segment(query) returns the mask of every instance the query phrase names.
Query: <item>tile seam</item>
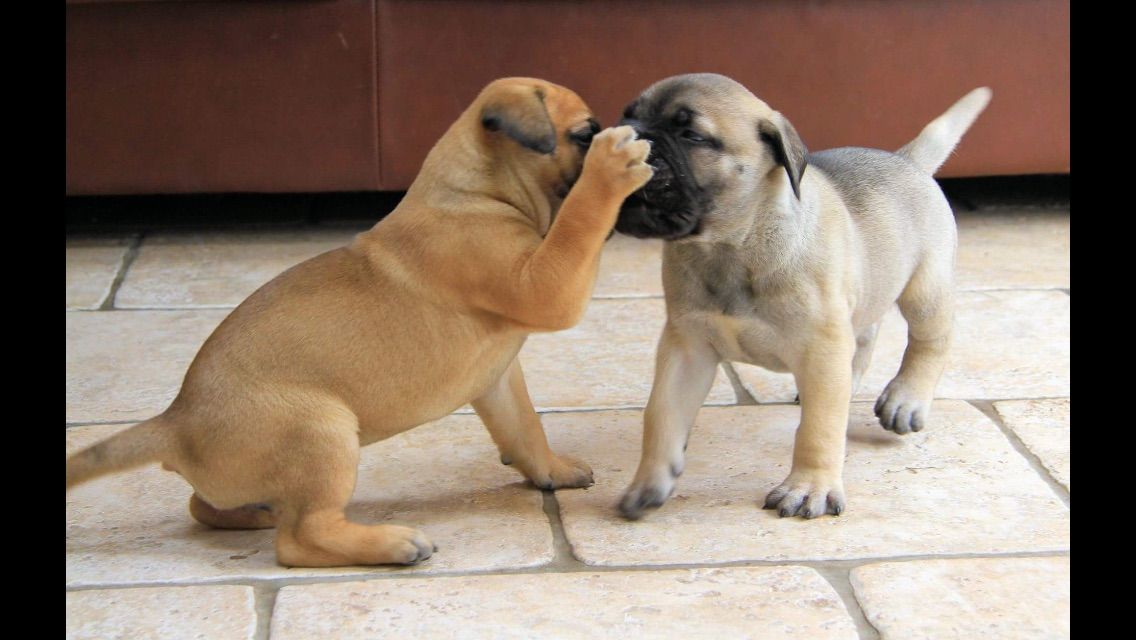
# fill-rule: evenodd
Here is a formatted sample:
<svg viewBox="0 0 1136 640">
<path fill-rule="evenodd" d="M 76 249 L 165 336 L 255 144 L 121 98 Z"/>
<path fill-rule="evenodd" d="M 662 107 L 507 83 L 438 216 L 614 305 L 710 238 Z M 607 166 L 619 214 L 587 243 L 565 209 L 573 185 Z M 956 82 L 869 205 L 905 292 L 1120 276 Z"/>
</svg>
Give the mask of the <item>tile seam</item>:
<svg viewBox="0 0 1136 640">
<path fill-rule="evenodd" d="M 869 621 L 859 601 L 855 596 L 855 591 L 851 583 L 850 576 L 851 569 L 841 568 L 822 567 L 814 569 L 833 589 L 841 599 L 856 628 L 860 640 L 879 640 L 880 636 L 879 632 Z"/>
<path fill-rule="evenodd" d="M 111 301 L 117 294 L 120 283 L 112 285 L 113 295 L 109 294 L 100 308 L 92 309 L 67 309 L 66 312 L 76 312 L 80 313 L 98 311 L 182 311 L 234 309 L 240 303 L 222 303 L 195 305 L 187 304 L 168 306 L 135 305 L 127 306 L 104 306 L 107 302 Z M 1012 292 L 1061 292 L 1069 295 L 1069 288 L 1054 287 L 1011 287 L 989 288 L 958 288 L 956 293 L 989 293 Z M 610 302 L 616 301 L 664 300 L 664 296 L 660 295 L 599 295 L 591 297 L 592 301 Z M 137 256 L 131 256 L 131 264 Z"/>
<path fill-rule="evenodd" d="M 271 587 L 278 590 L 284 587 L 331 583 L 360 582 L 400 579 L 420 579 L 489 576 L 528 575 L 532 574 L 649 572 L 694 569 L 803 566 L 814 569 L 851 570 L 861 566 L 886 563 L 945 560 L 1032 558 L 1061 558 L 1070 556 L 1070 549 L 981 553 L 925 554 L 820 560 L 744 560 L 715 563 L 688 563 L 633 565 L 589 565 L 577 560 L 570 565 L 558 566 L 551 562 L 531 567 L 508 568 L 431 573 L 401 573 L 394 571 L 380 573 L 331 576 L 304 576 L 277 578 L 240 577 L 196 582 L 182 582 L 160 581 L 140 583 L 107 583 L 66 586 L 67 592 L 120 589 L 176 587 L 229 586 Z"/>
<path fill-rule="evenodd" d="M 253 636 L 254 640 L 268 640 L 270 633 L 270 624 L 280 587 L 276 585 L 253 585 L 254 593 L 254 610 L 256 617 L 256 628 Z"/>
<path fill-rule="evenodd" d="M 89 309 L 83 311 L 102 311 L 113 310 L 114 301 L 129 269 L 137 257 L 144 233 L 138 233 L 130 235 L 130 241 L 121 259 L 115 274 L 105 296 L 95 309 Z"/>
<path fill-rule="evenodd" d="M 1041 460 L 1018 436 L 1015 432 L 1006 425 L 1001 416 L 994 407 L 994 402 L 1006 402 L 1010 400 L 969 400 L 968 403 L 988 417 L 1008 440 L 1017 453 L 1024 457 L 1033 471 L 1042 478 L 1067 508 L 1070 508 L 1070 493 L 1053 475 Z M 1024 400 L 1068 399 L 1068 397 L 1059 397 L 1057 398 L 1030 398 Z"/>
</svg>

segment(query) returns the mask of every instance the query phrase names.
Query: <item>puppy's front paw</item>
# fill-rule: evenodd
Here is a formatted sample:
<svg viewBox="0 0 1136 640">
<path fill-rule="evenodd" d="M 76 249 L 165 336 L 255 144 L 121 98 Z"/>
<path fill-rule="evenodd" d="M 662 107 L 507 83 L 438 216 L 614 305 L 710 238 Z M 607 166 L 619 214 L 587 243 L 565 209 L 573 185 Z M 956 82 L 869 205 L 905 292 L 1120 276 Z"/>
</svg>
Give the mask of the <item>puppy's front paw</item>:
<svg viewBox="0 0 1136 640">
<path fill-rule="evenodd" d="M 922 430 L 929 412 L 931 399 L 929 394 L 920 393 L 910 385 L 896 377 L 887 385 L 875 404 L 874 411 L 884 429 L 901 435 Z"/>
<path fill-rule="evenodd" d="M 809 519 L 825 514 L 841 515 L 845 508 L 845 501 L 842 481 L 822 472 L 799 472 L 795 471 L 780 485 L 771 491 L 765 499 L 763 509 L 777 509 L 780 517 L 790 517 L 796 515 Z"/>
<path fill-rule="evenodd" d="M 547 471 L 534 473 L 529 479 L 539 488 L 548 490 L 564 488 L 585 488 L 594 484 L 593 473 L 588 464 L 568 456 L 558 456 L 554 455 Z"/>
<path fill-rule="evenodd" d="M 598 134 L 593 139 L 585 160 L 581 179 L 587 179 L 606 186 L 604 190 L 621 200 L 640 188 L 650 180 L 654 170 L 645 162 L 650 152 L 650 144 L 646 141 L 637 139 L 635 131 L 629 126 L 620 126 L 606 129 Z"/>
</svg>

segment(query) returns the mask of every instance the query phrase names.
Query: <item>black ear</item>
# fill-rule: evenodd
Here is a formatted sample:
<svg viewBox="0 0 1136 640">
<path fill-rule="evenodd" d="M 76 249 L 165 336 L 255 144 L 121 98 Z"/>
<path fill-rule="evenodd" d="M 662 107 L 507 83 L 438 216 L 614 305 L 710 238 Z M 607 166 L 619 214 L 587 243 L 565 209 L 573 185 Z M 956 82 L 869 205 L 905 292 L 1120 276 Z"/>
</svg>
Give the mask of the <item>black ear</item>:
<svg viewBox="0 0 1136 640">
<path fill-rule="evenodd" d="M 500 131 L 520 144 L 524 147 L 543 154 L 550 154 L 556 149 L 556 133 L 544 102 L 544 93 L 541 89 L 528 86 L 508 86 L 500 89 L 488 99 L 481 112 L 481 121 L 486 130 L 493 132 Z"/>
<path fill-rule="evenodd" d="M 807 150 L 793 126 L 779 113 L 775 112 L 772 119 L 764 119 L 758 122 L 758 130 L 759 138 L 770 147 L 777 163 L 783 166 L 787 173 L 795 196 L 800 200 L 800 181 L 807 164 L 806 158 Z"/>
</svg>

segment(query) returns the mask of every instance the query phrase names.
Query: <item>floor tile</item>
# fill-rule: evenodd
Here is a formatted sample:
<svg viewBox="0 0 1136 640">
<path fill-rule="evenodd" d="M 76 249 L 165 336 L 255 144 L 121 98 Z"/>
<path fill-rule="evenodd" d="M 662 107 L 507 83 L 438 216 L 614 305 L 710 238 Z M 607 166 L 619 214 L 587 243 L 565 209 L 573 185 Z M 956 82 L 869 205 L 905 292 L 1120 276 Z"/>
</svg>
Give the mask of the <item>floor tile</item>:
<svg viewBox="0 0 1136 640">
<path fill-rule="evenodd" d="M 986 211 L 962 213 L 957 216 L 959 238 L 956 268 L 956 281 L 959 288 L 967 290 L 1027 288 L 1043 289 L 1056 288 L 1070 288 L 1070 216 L 1068 211 L 1010 211 Z"/>
<path fill-rule="evenodd" d="M 936 389 L 936 398 L 991 399 L 1065 396 L 1069 394 L 1070 332 L 1070 297 L 1060 291 L 985 291 L 958 293 L 956 300 L 955 334 L 947 367 Z M 896 307 L 883 320 L 871 364 L 865 375 L 856 399 L 874 401 L 898 370 L 906 343 L 907 326 Z M 791 375 L 770 372 L 754 366 L 734 363 L 745 388 L 760 402 L 787 402 L 794 400 L 796 389 Z"/>
<path fill-rule="evenodd" d="M 109 295 L 113 283 L 127 251 L 130 240 L 126 238 L 103 239 L 99 238 L 68 238 L 66 249 L 66 310 L 89 309 L 97 309 Z"/>
<path fill-rule="evenodd" d="M 636 297 L 658 297 L 663 295 L 661 276 L 661 261 L 663 242 L 659 240 L 643 240 L 617 233 L 605 244 L 600 263 L 599 272 L 593 294 L 597 298 Z"/>
<path fill-rule="evenodd" d="M 803 567 L 761 567 L 629 572 L 588 572 L 528 575 L 451 577 L 428 580 L 395 579 L 284 587 L 277 597 L 270 634 L 277 640 L 320 638 L 581 638 L 760 638 L 857 639 L 855 627 L 835 590 L 814 570 Z"/>
<path fill-rule="evenodd" d="M 286 569 L 275 563 L 272 531 L 219 531 L 194 523 L 186 509 L 192 490 L 177 474 L 160 470 L 157 465 L 96 480 L 71 490 L 67 496 L 67 586 L 205 582 L 241 578 L 274 578 L 351 575 L 394 572 L 417 573 L 511 569 L 544 565 L 553 557 L 552 536 L 540 491 L 530 488 L 512 468 L 500 465 L 498 452 L 475 416 L 453 416 L 364 448 L 358 482 L 348 515 L 362 523 L 392 523 L 420 528 L 440 549 L 420 566 L 404 568 Z M 67 430 L 69 452 L 107 437 L 122 426 L 73 427 Z"/>
<path fill-rule="evenodd" d="M 66 637 L 70 640 L 104 640 L 108 638 L 161 638 L 165 640 L 195 639 L 206 638 L 220 640 L 253 639 L 257 625 L 253 589 L 246 586 L 197 586 L 75 591 L 66 593 Z"/>
<path fill-rule="evenodd" d="M 190 308 L 235 307 L 263 284 L 287 269 L 307 259 L 349 243 L 356 233 L 354 229 L 317 229 L 313 230 L 269 230 L 166 234 L 145 238 L 116 298 L 116 308 Z"/>
<path fill-rule="evenodd" d="M 623 300 L 592 300 L 581 323 L 566 331 L 530 335 L 520 356 L 530 394 L 537 409 L 617 408 L 646 406 L 652 384 L 657 340 L 665 322 L 665 303 L 660 299 L 627 299 Z M 705 404 L 733 404 L 736 399 L 731 383 L 720 370 Z"/>
<path fill-rule="evenodd" d="M 197 310 L 193 311 L 135 311 L 71 312 L 66 314 L 66 417 L 68 423 L 127 421 L 146 419 L 164 410 L 176 395 L 189 365 L 204 341 L 227 314 L 229 310 Z"/>
<path fill-rule="evenodd" d="M 994 407 L 1004 422 L 1040 460 L 1059 483 L 1069 490 L 1070 486 L 1070 399 L 1058 399 L 1010 401 L 994 403 Z"/>
<path fill-rule="evenodd" d="M 851 571 L 851 583 L 868 620 L 879 631 L 882 640 L 960 638 L 982 638 L 986 640 L 1009 640 L 1070 637 L 1070 560 L 1066 557 L 935 560 L 875 564 L 859 567 Z"/>
<path fill-rule="evenodd" d="M 588 490 L 556 493 L 567 536 L 577 557 L 592 565 L 632 565 L 844 559 L 930 554 L 1065 550 L 1069 544 L 1069 510 L 986 416 L 968 404 L 956 401 L 937 401 L 925 430 L 902 437 L 882 430 L 866 402 L 853 404 L 845 467 L 846 513 L 809 520 L 778 517 L 775 512 L 759 508 L 766 494 L 783 480 L 790 468 L 793 437 L 800 417 L 798 406 L 705 407 L 701 410 L 689 441 L 686 470 L 668 504 L 634 523 L 617 516 L 615 505 L 638 465 L 642 412 L 632 411 L 545 415 L 554 448 L 589 462 L 595 472 L 596 485 Z"/>
</svg>

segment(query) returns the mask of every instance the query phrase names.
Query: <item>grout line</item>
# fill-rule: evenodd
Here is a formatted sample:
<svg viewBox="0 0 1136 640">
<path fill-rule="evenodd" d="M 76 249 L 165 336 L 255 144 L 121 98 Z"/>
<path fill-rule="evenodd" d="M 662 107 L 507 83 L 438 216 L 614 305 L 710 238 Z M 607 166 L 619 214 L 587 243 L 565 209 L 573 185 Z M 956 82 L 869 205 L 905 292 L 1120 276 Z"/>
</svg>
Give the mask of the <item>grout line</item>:
<svg viewBox="0 0 1136 640">
<path fill-rule="evenodd" d="M 661 300 L 665 298 L 662 294 L 594 294 L 590 299 L 594 301 L 599 300 L 609 301 L 612 300 L 627 300 L 631 301 L 640 300 Z"/>
<path fill-rule="evenodd" d="M 199 305 L 195 306 L 167 307 L 118 307 L 102 309 L 69 309 L 67 313 L 78 312 L 83 312 L 87 313 L 99 311 L 132 312 L 144 312 L 149 311 L 170 312 L 193 311 L 230 310 L 235 309 L 237 305 Z"/>
<path fill-rule="evenodd" d="M 1009 441 L 1014 449 L 1025 458 L 1033 470 L 1047 482 L 1053 492 L 1060 498 L 1067 508 L 1070 508 L 1070 498 L 1069 491 L 1055 479 L 1036 454 L 1031 451 L 1018 437 L 1016 433 L 1006 425 L 994 407 L 994 401 L 988 400 L 969 400 L 968 403 L 986 415 L 1002 432 Z"/>
<path fill-rule="evenodd" d="M 1004 292 L 1051 292 L 1058 291 L 1068 293 L 1068 290 L 1058 287 L 998 287 L 994 288 L 957 288 L 954 293 L 981 293 Z"/>
<path fill-rule="evenodd" d="M 122 280 L 116 277 L 115 281 L 112 285 L 112 294 L 108 294 L 106 299 L 98 309 L 67 309 L 67 313 L 85 313 L 108 310 L 133 312 L 144 311 L 187 311 L 210 310 L 233 310 L 240 303 L 186 305 L 176 306 L 143 306 L 121 307 L 108 306 L 116 293 Z M 1053 287 L 1006 287 L 1000 288 L 969 289 L 965 288 L 956 289 L 956 293 L 1029 292 L 1045 292 L 1058 291 L 1069 295 L 1069 289 Z M 589 301 L 596 302 L 634 301 L 641 300 L 662 300 L 663 296 L 650 295 L 652 296 L 593 296 Z M 124 276 L 129 264 L 125 264 L 121 275 Z M 131 264 L 136 256 L 128 252 Z"/>
<path fill-rule="evenodd" d="M 133 424 L 144 421 L 144 418 L 139 420 L 131 420 L 119 421 L 121 420 L 105 421 L 77 422 L 66 422 L 66 429 L 93 426 L 109 426 L 127 424 Z"/>
<path fill-rule="evenodd" d="M 841 567 L 820 567 L 814 569 L 831 585 L 841 599 L 849 615 L 855 624 L 860 640 L 879 640 L 880 636 L 879 632 L 868 620 L 855 594 L 854 589 L 850 581 L 850 574 L 851 568 Z"/>
<path fill-rule="evenodd" d="M 760 404 L 752 394 L 746 389 L 732 363 L 724 360 L 721 364 L 722 369 L 732 384 L 736 397 L 736 405 L 741 406 L 755 406 Z"/>
<path fill-rule="evenodd" d="M 142 239 L 144 234 L 140 233 L 133 236 L 125 252 L 110 286 L 106 296 L 101 302 L 97 309 L 91 311 L 102 311 L 114 309 L 113 304 L 119 289 L 130 267 L 136 258 L 139 252 Z"/>
<path fill-rule="evenodd" d="M 578 570 L 585 565 L 575 557 L 570 543 L 567 538 L 560 512 L 559 504 L 554 490 L 543 490 L 543 508 L 552 529 L 554 554 L 553 560 L 540 568 L 552 570 L 548 572 L 566 572 Z"/>
<path fill-rule="evenodd" d="M 1058 289 L 1071 297 L 1069 288 L 1066 288 L 1062 289 Z"/>
<path fill-rule="evenodd" d="M 537 415 L 571 413 L 588 413 L 626 411 L 645 411 L 645 404 L 641 405 L 630 405 L 587 407 L 566 407 L 536 408 Z M 1007 398 L 971 399 L 936 397 L 934 401 L 958 401 L 972 403 L 1038 400 L 1059 400 L 1068 399 L 1066 394 L 1056 396 L 1038 396 Z M 738 406 L 800 406 L 798 401 L 777 401 L 759 402 L 755 401 L 751 404 L 743 401 L 738 401 L 733 404 L 717 403 L 704 403 L 701 408 L 726 408 Z M 141 423 L 145 418 L 130 420 L 91 420 L 66 422 L 66 428 Z M 866 404 L 876 402 L 871 398 L 858 399 L 853 398 L 850 404 Z M 475 416 L 476 412 L 470 411 L 462 412 L 458 410 L 449 414 Z"/>
<path fill-rule="evenodd" d="M 268 640 L 271 620 L 277 596 L 280 588 L 274 585 L 254 585 L 255 610 L 256 618 L 256 628 L 253 636 L 254 640 Z"/>
<path fill-rule="evenodd" d="M 548 408 L 536 408 L 537 413 L 541 415 L 548 414 L 571 413 L 589 413 L 609 411 L 644 411 L 646 404 L 640 404 L 638 405 L 627 405 L 600 407 L 589 407 L 567 408 L 562 407 Z M 701 407 L 726 407 L 739 406 L 735 403 L 706 402 Z M 471 413 L 462 415 L 475 415 Z"/>
<path fill-rule="evenodd" d="M 848 571 L 861 566 L 883 563 L 912 562 L 938 560 L 1033 558 L 1054 558 L 1069 557 L 1071 551 L 1065 549 L 1010 552 L 926 554 L 902 556 L 886 556 L 828 560 L 742 560 L 721 562 L 629 565 L 589 565 L 577 560 L 558 566 L 556 561 L 530 567 L 407 573 L 398 570 L 344 575 L 260 578 L 252 576 L 212 579 L 190 582 L 155 581 L 130 584 L 103 583 L 65 587 L 67 592 L 109 589 L 238 585 L 278 589 L 287 586 L 303 586 L 316 584 L 406 579 L 415 580 L 437 578 L 569 573 L 597 573 L 640 572 L 697 569 L 804 566 L 816 570 L 841 570 Z"/>
</svg>

